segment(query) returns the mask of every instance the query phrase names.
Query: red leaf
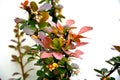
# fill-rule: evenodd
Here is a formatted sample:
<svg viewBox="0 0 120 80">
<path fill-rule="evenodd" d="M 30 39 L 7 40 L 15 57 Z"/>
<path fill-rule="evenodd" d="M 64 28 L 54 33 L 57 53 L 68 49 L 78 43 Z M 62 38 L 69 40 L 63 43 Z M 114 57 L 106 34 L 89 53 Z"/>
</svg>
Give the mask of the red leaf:
<svg viewBox="0 0 120 80">
<path fill-rule="evenodd" d="M 46 48 L 50 48 L 50 45 L 52 41 L 52 39 L 48 37 L 45 37 L 42 42 L 44 47 Z"/>
</svg>

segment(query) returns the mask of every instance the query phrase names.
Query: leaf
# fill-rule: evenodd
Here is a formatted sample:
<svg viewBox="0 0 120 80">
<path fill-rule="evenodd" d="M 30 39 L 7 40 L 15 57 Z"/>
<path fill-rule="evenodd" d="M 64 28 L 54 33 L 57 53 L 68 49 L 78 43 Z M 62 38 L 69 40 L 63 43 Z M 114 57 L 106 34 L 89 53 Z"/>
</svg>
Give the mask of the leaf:
<svg viewBox="0 0 120 80">
<path fill-rule="evenodd" d="M 75 21 L 71 19 L 66 21 L 66 25 L 69 25 L 70 26 L 74 24 L 75 22 Z"/>
<path fill-rule="evenodd" d="M 44 60 L 45 64 L 48 64 L 53 63 L 48 59 L 50 58 L 47 58 Z"/>
<path fill-rule="evenodd" d="M 28 69 L 25 73 L 27 73 L 35 69 L 33 68 Z"/>
<path fill-rule="evenodd" d="M 40 29 L 46 28 L 45 27 L 49 24 L 47 22 L 42 22 L 38 25 Z"/>
<path fill-rule="evenodd" d="M 27 59 L 28 62 L 32 61 L 36 59 L 35 57 L 30 57 Z"/>
<path fill-rule="evenodd" d="M 39 11 L 43 11 L 50 10 L 52 7 L 52 5 L 48 3 L 45 3 L 39 7 Z"/>
<path fill-rule="evenodd" d="M 46 0 L 46 3 L 49 3 L 50 0 Z"/>
<path fill-rule="evenodd" d="M 32 61 L 36 59 L 37 58 L 31 57 L 30 56 L 27 60 L 27 62 L 23 65 L 25 66 Z"/>
<path fill-rule="evenodd" d="M 21 74 L 18 72 L 16 72 L 12 74 L 12 76 L 19 75 Z"/>
<path fill-rule="evenodd" d="M 24 34 L 24 32 L 20 32 L 20 36 L 23 36 Z"/>
<path fill-rule="evenodd" d="M 40 4 L 46 1 L 44 0 L 42 0 L 38 3 Z"/>
<path fill-rule="evenodd" d="M 99 69 L 94 69 L 94 71 L 99 72 L 97 73 L 102 74 L 102 71 L 98 70 Z"/>
<path fill-rule="evenodd" d="M 107 80 L 115 80 L 115 78 L 113 77 L 109 77 L 111 78 L 107 78 Z"/>
<path fill-rule="evenodd" d="M 107 64 L 114 65 L 111 61 L 110 61 L 109 60 L 105 62 L 109 63 Z"/>
<path fill-rule="evenodd" d="M 40 70 L 37 71 L 37 76 L 40 76 L 41 80 L 44 76 L 45 78 L 45 72 Z"/>
<path fill-rule="evenodd" d="M 29 22 L 29 27 L 31 30 L 36 31 L 36 27 L 35 24 L 36 26 L 36 21 L 34 20 L 30 21 Z"/>
<path fill-rule="evenodd" d="M 39 15 L 43 17 L 39 20 L 42 22 L 43 22 L 49 19 L 49 13 L 44 11 L 40 13 L 42 14 L 41 15 Z"/>
<path fill-rule="evenodd" d="M 37 6 L 36 2 L 32 1 L 31 3 L 30 1 L 30 6 L 31 8 L 34 12 L 38 10 L 38 6 Z"/>
<path fill-rule="evenodd" d="M 21 43 L 25 41 L 26 39 L 25 38 L 21 40 Z"/>
<path fill-rule="evenodd" d="M 52 42 L 53 42 L 53 48 L 57 50 L 58 52 L 61 48 L 63 43 L 62 42 L 62 38 L 54 38 Z"/>
<path fill-rule="evenodd" d="M 8 80 L 21 80 L 22 78 L 20 76 L 19 78 L 15 79 L 17 78 L 11 78 Z"/>
<path fill-rule="evenodd" d="M 18 57 L 15 55 L 10 56 L 12 57 L 12 60 L 10 61 L 17 62 L 19 63 L 19 57 Z"/>
<path fill-rule="evenodd" d="M 11 45 L 7 46 L 16 50 L 18 48 L 16 47 L 13 45 Z"/>
<path fill-rule="evenodd" d="M 78 34 L 81 34 L 88 31 L 92 30 L 93 28 L 89 26 L 85 26 L 81 28 Z"/>
<path fill-rule="evenodd" d="M 37 80 L 43 80 L 43 77 L 38 77 Z"/>
<path fill-rule="evenodd" d="M 23 78 L 19 77 L 21 78 L 15 79 L 17 80 L 21 80 Z"/>
<path fill-rule="evenodd" d="M 32 48 L 30 46 L 27 45 L 20 47 L 26 50 L 30 50 Z"/>
<path fill-rule="evenodd" d="M 118 69 L 117 71 L 120 77 L 120 70 Z"/>
<path fill-rule="evenodd" d="M 58 74 L 65 74 L 67 71 L 65 68 L 59 67 L 57 68 Z"/>
<path fill-rule="evenodd" d="M 120 46 L 112 46 L 119 52 L 120 52 Z"/>
<path fill-rule="evenodd" d="M 11 39 L 12 42 L 17 43 L 17 41 L 13 39 Z"/>
<path fill-rule="evenodd" d="M 20 27 L 20 31 L 21 30 L 25 27 L 29 25 L 27 24 L 28 22 L 26 20 L 25 23 L 24 21 Z"/>
<path fill-rule="evenodd" d="M 102 68 L 101 70 L 103 74 L 108 73 L 108 69 L 106 68 Z"/>
</svg>

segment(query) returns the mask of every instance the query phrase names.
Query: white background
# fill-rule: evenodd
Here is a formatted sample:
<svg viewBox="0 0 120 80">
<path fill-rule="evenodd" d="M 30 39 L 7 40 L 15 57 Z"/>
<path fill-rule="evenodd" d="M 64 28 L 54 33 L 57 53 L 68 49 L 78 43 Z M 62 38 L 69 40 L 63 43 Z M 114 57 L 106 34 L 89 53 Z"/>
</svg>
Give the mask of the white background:
<svg viewBox="0 0 120 80">
<path fill-rule="evenodd" d="M 61 4 L 65 7 L 63 9 L 63 13 L 66 17 L 66 19 L 74 19 L 76 22 L 75 26 L 79 27 L 78 28 L 77 32 L 82 26 L 92 26 L 93 28 L 93 30 L 84 34 L 82 34 L 92 39 L 87 39 L 88 42 L 89 40 L 89 44 L 80 48 L 85 54 L 81 56 L 84 59 L 76 62 L 79 63 L 80 67 L 80 75 L 73 79 L 75 80 L 84 80 L 85 78 L 88 80 L 99 80 L 98 76 L 97 78 L 96 75 L 96 71 L 95 73 L 93 69 L 96 68 L 100 69 L 104 67 L 109 68 L 109 70 L 111 66 L 104 62 L 114 56 L 115 56 L 120 54 L 116 51 L 111 50 L 110 48 L 112 48 L 112 45 L 120 45 L 120 20 L 119 22 L 120 16 L 120 0 L 61 0 Z M 7 80 L 11 77 L 12 73 L 19 70 L 18 65 L 10 61 L 11 59 L 11 55 L 13 54 L 17 54 L 15 51 L 8 48 L 8 45 L 11 44 L 10 39 L 14 38 L 13 32 L 12 31 L 15 25 L 14 20 L 15 17 L 26 17 L 25 12 L 19 8 L 21 2 L 25 0 L 0 0 L 0 76 L 2 79 L 3 80 Z M 35 70 L 32 75 L 32 72 L 28 80 L 36 80 L 36 77 L 34 77 L 35 73 Z M 113 73 L 115 74 L 111 75 L 116 77 L 116 80 L 120 80 L 120 77 L 118 77 L 117 73 Z M 32 41 L 31 40 L 26 43 L 30 43 L 31 45 Z M 35 0 L 38 1 L 40 0 Z"/>
</svg>

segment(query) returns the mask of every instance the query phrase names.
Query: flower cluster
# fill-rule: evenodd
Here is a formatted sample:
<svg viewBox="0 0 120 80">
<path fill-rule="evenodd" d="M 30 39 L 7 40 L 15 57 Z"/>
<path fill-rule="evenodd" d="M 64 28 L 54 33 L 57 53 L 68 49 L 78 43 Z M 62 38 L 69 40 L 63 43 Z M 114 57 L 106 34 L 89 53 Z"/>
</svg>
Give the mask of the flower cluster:
<svg viewBox="0 0 120 80">
<path fill-rule="evenodd" d="M 36 56 L 38 60 L 36 60 L 38 61 L 34 64 L 40 66 L 40 68 L 37 72 L 38 80 L 69 80 L 73 71 L 74 65 L 76 65 L 77 64 L 72 65 L 71 66 L 69 57 L 79 58 L 81 59 L 80 55 L 81 55 L 84 53 L 80 50 L 76 48 L 87 44 L 89 43 L 87 42 L 82 42 L 81 39 L 87 37 L 82 36 L 82 32 L 83 33 L 93 29 L 91 28 L 93 27 L 87 26 L 82 27 L 78 33 L 77 34 L 73 33 L 73 29 L 77 29 L 74 26 L 75 21 L 71 19 L 67 20 L 65 25 L 62 24 L 62 19 L 65 18 L 62 14 L 62 9 L 63 7 L 60 3 L 59 5 L 59 0 L 42 0 L 39 2 L 40 6 L 39 8 L 37 3 L 33 1 L 29 2 L 28 0 L 24 0 L 26 1 L 22 3 L 21 4 L 20 8 L 28 12 L 28 19 L 16 18 L 15 21 L 20 27 L 21 31 L 22 29 L 24 33 L 32 38 L 36 43 L 36 44 L 32 50 L 37 51 Z M 77 69 L 79 68 L 78 66 Z"/>
</svg>

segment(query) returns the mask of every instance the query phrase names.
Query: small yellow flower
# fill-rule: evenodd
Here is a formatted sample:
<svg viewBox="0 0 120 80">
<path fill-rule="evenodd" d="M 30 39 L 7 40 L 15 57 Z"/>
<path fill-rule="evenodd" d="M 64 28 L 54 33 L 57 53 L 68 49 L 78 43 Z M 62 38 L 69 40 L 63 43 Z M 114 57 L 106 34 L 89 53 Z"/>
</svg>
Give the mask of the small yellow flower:
<svg viewBox="0 0 120 80">
<path fill-rule="evenodd" d="M 51 64 L 55 67 L 58 67 L 58 64 L 56 63 Z"/>
<path fill-rule="evenodd" d="M 57 63 L 53 63 L 45 66 L 51 71 L 58 67 L 58 64 Z"/>
</svg>

